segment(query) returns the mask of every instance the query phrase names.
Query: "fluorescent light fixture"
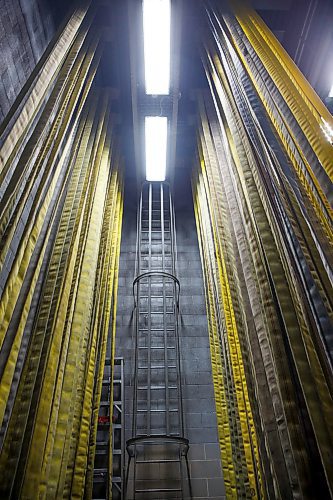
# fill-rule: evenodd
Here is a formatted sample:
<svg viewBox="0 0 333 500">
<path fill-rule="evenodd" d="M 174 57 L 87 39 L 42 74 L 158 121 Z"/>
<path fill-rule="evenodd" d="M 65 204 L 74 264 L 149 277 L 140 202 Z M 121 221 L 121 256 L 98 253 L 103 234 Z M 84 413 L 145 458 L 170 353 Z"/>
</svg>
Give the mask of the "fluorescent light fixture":
<svg viewBox="0 0 333 500">
<path fill-rule="evenodd" d="M 143 24 L 144 46 L 145 85 L 146 94 L 161 95 L 165 95 L 169 94 L 170 80 L 170 23 L 171 11 L 170 0 L 143 0 Z"/>
<path fill-rule="evenodd" d="M 166 174 L 167 141 L 167 117 L 151 116 L 145 116 L 145 142 L 146 164 L 146 181 L 164 181 Z"/>
</svg>

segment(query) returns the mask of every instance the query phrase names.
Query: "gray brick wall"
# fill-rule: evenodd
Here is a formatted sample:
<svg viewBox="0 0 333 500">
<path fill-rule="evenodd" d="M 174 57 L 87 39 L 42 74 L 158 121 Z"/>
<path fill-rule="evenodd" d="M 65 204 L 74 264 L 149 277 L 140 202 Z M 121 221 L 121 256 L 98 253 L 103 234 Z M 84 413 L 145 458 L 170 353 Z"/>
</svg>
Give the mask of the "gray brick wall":
<svg viewBox="0 0 333 500">
<path fill-rule="evenodd" d="M 36 65 L 51 39 L 55 31 L 55 25 L 52 13 L 49 9 L 48 3 L 44 0 L 0 0 L 0 114 L 0 124 L 8 112 L 14 101 Z"/>
<path fill-rule="evenodd" d="M 180 306 L 181 340 L 183 370 L 183 393 L 187 436 L 190 441 L 189 461 L 193 496 L 194 499 L 221 499 L 225 498 L 225 492 L 221 465 L 217 431 L 215 403 L 211 369 L 210 352 L 202 272 L 191 194 L 186 180 L 178 180 L 175 184 L 179 189 L 175 194 L 176 223 L 178 258 L 178 277 L 181 283 Z"/>
</svg>

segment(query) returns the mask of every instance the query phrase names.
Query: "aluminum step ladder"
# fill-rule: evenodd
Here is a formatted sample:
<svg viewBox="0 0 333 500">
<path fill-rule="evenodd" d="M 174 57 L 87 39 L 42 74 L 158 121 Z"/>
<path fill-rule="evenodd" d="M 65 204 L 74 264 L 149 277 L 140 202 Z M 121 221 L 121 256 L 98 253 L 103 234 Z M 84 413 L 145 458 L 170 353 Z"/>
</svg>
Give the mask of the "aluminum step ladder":
<svg viewBox="0 0 333 500">
<path fill-rule="evenodd" d="M 187 456 L 189 444 L 184 435 L 181 377 L 180 350 L 178 326 L 179 298 L 180 285 L 175 273 L 176 269 L 176 247 L 173 205 L 168 184 L 164 183 L 149 182 L 143 185 L 140 202 L 138 220 L 136 277 L 133 284 L 133 289 L 135 304 L 135 351 L 133 384 L 134 388 L 133 407 L 132 438 L 128 440 L 126 446 L 129 456 L 127 475 L 127 499 L 180 498 L 191 497 L 184 492 L 190 489 Z"/>
<path fill-rule="evenodd" d="M 108 500 L 110 488 L 110 477 L 112 477 L 112 485 L 111 487 L 113 500 L 124 500 L 124 494 L 125 451 L 124 430 L 124 361 L 122 357 L 114 358 L 113 368 L 111 362 L 111 358 L 107 357 L 105 361 L 102 389 L 99 411 L 97 433 L 93 481 L 93 493 L 92 498 L 95 500 Z M 110 470 L 111 466 L 110 459 L 112 453 L 112 474 Z M 111 407 L 111 394 L 112 396 L 112 412 L 110 411 Z"/>
</svg>

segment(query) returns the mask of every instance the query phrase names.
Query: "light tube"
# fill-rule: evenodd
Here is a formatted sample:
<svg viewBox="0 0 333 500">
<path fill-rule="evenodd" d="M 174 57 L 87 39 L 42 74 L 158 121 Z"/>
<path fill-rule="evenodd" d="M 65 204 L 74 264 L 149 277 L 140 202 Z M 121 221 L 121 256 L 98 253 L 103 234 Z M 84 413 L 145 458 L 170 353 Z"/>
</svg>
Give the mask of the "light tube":
<svg viewBox="0 0 333 500">
<path fill-rule="evenodd" d="M 151 116 L 145 116 L 145 143 L 146 165 L 146 181 L 164 181 L 166 174 L 167 141 L 167 117 Z"/>
<path fill-rule="evenodd" d="M 170 0 L 143 0 L 143 25 L 144 47 L 145 86 L 146 94 L 161 95 L 165 95 L 169 94 L 170 80 L 170 21 L 171 11 Z"/>
</svg>

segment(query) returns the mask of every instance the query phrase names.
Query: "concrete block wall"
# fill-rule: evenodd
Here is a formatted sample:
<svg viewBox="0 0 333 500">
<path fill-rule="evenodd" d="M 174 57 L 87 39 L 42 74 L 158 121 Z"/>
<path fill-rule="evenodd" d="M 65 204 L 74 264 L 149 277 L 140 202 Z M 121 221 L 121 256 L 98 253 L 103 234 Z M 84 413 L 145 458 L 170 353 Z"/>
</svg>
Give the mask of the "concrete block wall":
<svg viewBox="0 0 333 500">
<path fill-rule="evenodd" d="M 1 123 L 24 85 L 32 72 L 55 32 L 55 25 L 52 14 L 47 2 L 42 0 L 0 0 L 0 117 L 0 123 Z"/>
<path fill-rule="evenodd" d="M 218 440 L 215 403 L 211 367 L 209 340 L 201 264 L 191 195 L 184 196 L 184 181 L 180 193 L 175 192 L 175 200 L 178 262 L 177 269 L 177 275 L 181 284 L 180 303 L 180 321 L 182 364 L 184 409 L 185 413 L 186 435 L 190 442 L 189 458 L 192 489 L 194 499 L 223 499 L 225 495 Z"/>
</svg>

